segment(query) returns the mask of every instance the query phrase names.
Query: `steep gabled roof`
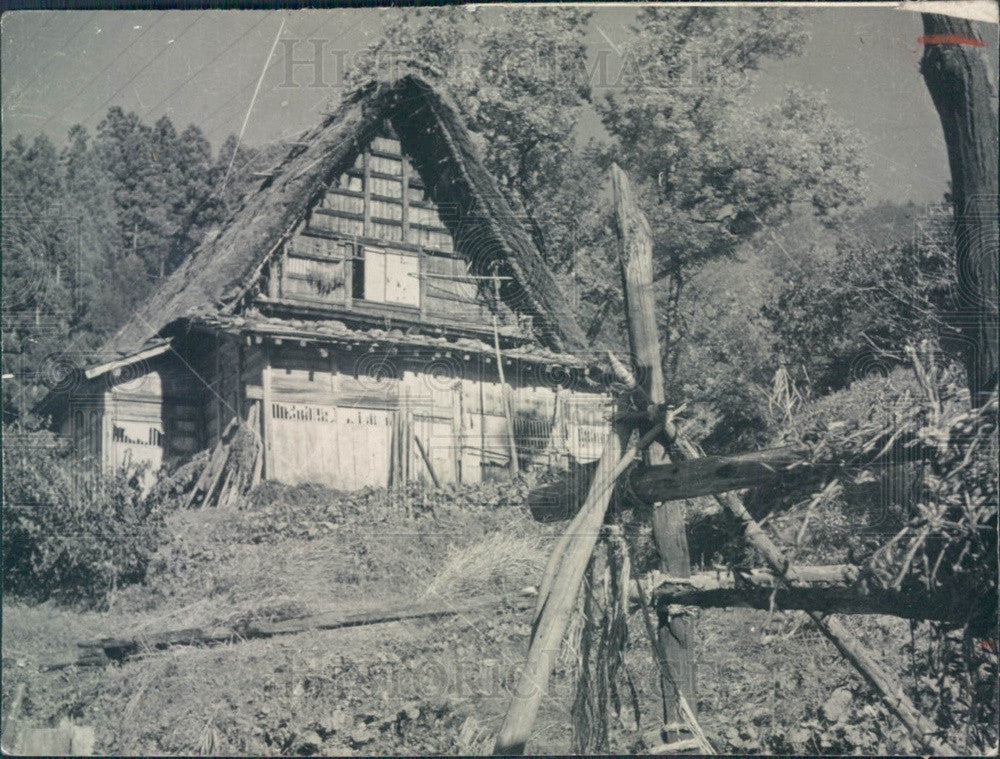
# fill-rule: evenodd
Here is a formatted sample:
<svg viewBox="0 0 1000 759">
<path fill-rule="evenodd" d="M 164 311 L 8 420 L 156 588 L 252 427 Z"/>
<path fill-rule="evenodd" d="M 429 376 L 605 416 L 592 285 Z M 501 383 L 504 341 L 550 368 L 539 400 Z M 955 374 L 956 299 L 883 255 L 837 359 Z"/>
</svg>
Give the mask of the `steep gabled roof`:
<svg viewBox="0 0 1000 759">
<path fill-rule="evenodd" d="M 391 81 L 371 82 L 349 93 L 335 112 L 295 144 L 279 167 L 250 194 L 214 237 L 207 238 L 135 315 L 102 349 L 103 355 L 134 353 L 180 318 L 215 313 L 232 313 L 255 280 L 266 260 L 327 188 L 327 182 L 348 168 L 359 151 L 369 144 L 383 120 L 389 120 L 437 203 L 448 203 L 459 212 L 453 230 L 457 248 L 469 251 L 474 273 L 499 273 L 514 278 L 504 284 L 501 295 L 506 303 L 532 315 L 538 342 L 563 353 L 584 349 L 585 340 L 538 248 L 524 229 L 520 217 L 483 166 L 454 105 L 419 76 L 408 74 Z"/>
</svg>

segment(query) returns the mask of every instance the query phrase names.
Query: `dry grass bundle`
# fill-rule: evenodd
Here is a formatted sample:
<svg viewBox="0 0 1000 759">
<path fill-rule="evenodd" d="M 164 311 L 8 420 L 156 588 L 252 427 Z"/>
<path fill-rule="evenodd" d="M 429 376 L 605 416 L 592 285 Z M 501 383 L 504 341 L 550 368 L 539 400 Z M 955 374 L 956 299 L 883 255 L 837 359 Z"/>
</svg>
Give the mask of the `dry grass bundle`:
<svg viewBox="0 0 1000 759">
<path fill-rule="evenodd" d="M 427 598 L 452 598 L 456 599 L 485 596 L 498 591 L 505 592 L 518 589 L 540 574 L 544 568 L 546 556 L 544 541 L 538 535 L 520 535 L 503 532 L 498 532 L 477 543 L 451 550 L 439 572 L 428 585 L 423 596 Z"/>
</svg>

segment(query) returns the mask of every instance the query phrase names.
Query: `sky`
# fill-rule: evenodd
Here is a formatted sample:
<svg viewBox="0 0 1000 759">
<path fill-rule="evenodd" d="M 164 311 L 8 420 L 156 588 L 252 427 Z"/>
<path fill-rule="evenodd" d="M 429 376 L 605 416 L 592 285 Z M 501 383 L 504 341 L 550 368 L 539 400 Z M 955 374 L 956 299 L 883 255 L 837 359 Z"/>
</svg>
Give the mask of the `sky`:
<svg viewBox="0 0 1000 759">
<path fill-rule="evenodd" d="M 0 20 L 0 112 L 4 145 L 19 133 L 29 137 L 44 132 L 60 143 L 71 125 L 82 123 L 92 131 L 112 104 L 138 113 L 149 124 L 167 113 L 179 129 L 191 122 L 199 126 L 216 148 L 228 134 L 240 132 L 246 119 L 243 143 L 249 145 L 290 137 L 316 123 L 322 112 L 341 97 L 336 60 L 348 61 L 378 35 L 389 12 L 380 8 L 294 11 L 48 11 L 4 13 Z M 870 160 L 868 201 L 938 203 L 947 189 L 948 167 L 940 123 L 919 72 L 921 22 L 919 14 L 875 7 L 801 9 L 812 27 L 812 37 L 801 58 L 766 64 L 759 81 L 759 98 L 774 101 L 790 85 L 822 92 L 838 116 L 861 134 Z M 587 32 L 588 54 L 593 62 L 604 51 L 613 68 L 636 11 L 631 8 L 597 8 Z M 311 58 L 313 39 L 323 39 L 325 86 L 314 86 L 312 67 L 299 64 L 289 69 L 290 60 Z M 581 136 L 600 135 L 603 127 L 591 112 L 582 120 Z M 996 26 L 985 27 L 988 59 L 996 61 Z M 487 22 L 517 8 L 478 8 Z"/>
</svg>

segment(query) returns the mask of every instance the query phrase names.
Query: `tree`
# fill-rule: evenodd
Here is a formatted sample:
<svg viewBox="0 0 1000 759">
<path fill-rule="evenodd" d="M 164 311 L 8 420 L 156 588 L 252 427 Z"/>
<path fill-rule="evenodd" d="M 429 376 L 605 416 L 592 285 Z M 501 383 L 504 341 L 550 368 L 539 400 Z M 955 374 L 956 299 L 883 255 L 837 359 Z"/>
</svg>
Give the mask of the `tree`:
<svg viewBox="0 0 1000 759">
<path fill-rule="evenodd" d="M 965 363 L 972 400 L 976 404 L 984 403 L 997 388 L 998 347 L 997 288 L 997 203 L 998 195 L 996 94 L 990 82 L 985 62 L 974 46 L 967 43 L 978 39 L 969 20 L 924 13 L 925 46 L 921 69 L 942 124 L 948 152 L 952 181 L 958 286 L 958 318 L 968 342 L 965 348 Z"/>
<path fill-rule="evenodd" d="M 776 351 L 805 371 L 815 391 L 825 393 L 845 388 L 850 382 L 870 374 L 887 374 L 894 364 L 907 362 L 902 349 L 907 342 L 941 338 L 946 344 L 956 337 L 939 315 L 952 298 L 954 280 L 945 243 L 940 234 L 941 223 L 928 223 L 926 212 L 914 206 L 881 205 L 852 214 L 824 237 L 815 236 L 807 254 L 787 263 L 776 272 L 774 292 L 760 310 L 776 337 Z M 914 237 L 914 228 L 926 227 L 926 233 Z"/>
<path fill-rule="evenodd" d="M 654 232 L 656 275 L 661 284 L 662 330 L 667 342 L 668 384 L 676 373 L 677 343 L 684 337 L 677 316 L 684 287 L 693 269 L 706 260 L 729 255 L 756 233 L 787 218 L 794 204 L 806 203 L 819 215 L 831 219 L 861 199 L 862 179 L 859 139 L 838 121 L 821 99 L 800 91 L 791 91 L 776 105 L 760 106 L 752 102 L 755 73 L 764 61 L 797 55 L 808 37 L 800 19 L 786 10 L 689 9 L 650 7 L 640 11 L 625 51 L 619 84 L 597 106 L 606 127 L 615 139 L 615 154 L 642 188 L 643 204 Z"/>
<path fill-rule="evenodd" d="M 41 395 L 45 384 L 55 385 L 71 380 L 72 359 L 67 357 L 74 318 L 74 272 L 78 255 L 75 212 L 65 204 L 65 187 L 57 149 L 45 135 L 35 138 L 30 146 L 17 137 L 3 155 L 4 198 L 3 207 L 3 373 L 14 376 L 4 381 L 3 410 L 5 420 L 23 414 Z"/>
</svg>

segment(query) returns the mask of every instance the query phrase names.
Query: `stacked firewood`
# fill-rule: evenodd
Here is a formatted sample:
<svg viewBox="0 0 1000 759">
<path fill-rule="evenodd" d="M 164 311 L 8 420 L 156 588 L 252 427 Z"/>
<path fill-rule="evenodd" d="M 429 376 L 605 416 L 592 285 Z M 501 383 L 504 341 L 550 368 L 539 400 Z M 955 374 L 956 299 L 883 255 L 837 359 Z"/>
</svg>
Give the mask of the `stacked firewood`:
<svg viewBox="0 0 1000 759">
<path fill-rule="evenodd" d="M 253 404 L 244 422 L 236 417 L 229 423 L 211 454 L 206 465 L 187 498 L 186 507 L 233 509 L 260 482 L 263 462 L 263 446 L 258 427 L 258 406 Z"/>
</svg>

